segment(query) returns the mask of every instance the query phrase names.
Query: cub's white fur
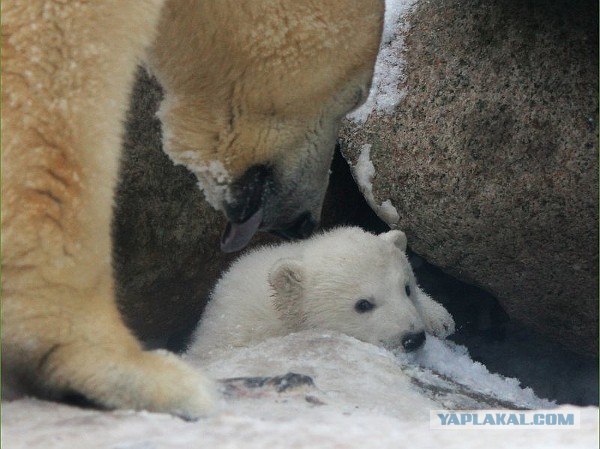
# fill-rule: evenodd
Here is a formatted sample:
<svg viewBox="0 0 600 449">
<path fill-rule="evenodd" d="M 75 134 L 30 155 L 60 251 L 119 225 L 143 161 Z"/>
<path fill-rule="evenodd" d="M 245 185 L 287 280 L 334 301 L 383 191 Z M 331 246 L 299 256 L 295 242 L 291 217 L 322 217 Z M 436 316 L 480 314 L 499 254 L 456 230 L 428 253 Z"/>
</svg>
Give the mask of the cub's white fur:
<svg viewBox="0 0 600 449">
<path fill-rule="evenodd" d="M 393 231 L 377 236 L 353 227 L 336 229 L 304 241 L 264 247 L 250 252 L 239 258 L 217 283 L 188 351 L 188 356 L 201 358 L 214 350 L 238 346 L 249 346 L 268 338 L 308 329 L 335 330 L 376 345 L 399 346 L 404 335 L 425 331 L 444 338 L 454 331 L 454 321 L 444 307 L 433 300 L 419 288 L 406 255 L 406 235 L 401 231 Z M 364 298 L 374 305 L 374 309 L 360 313 L 354 306 Z"/>
</svg>

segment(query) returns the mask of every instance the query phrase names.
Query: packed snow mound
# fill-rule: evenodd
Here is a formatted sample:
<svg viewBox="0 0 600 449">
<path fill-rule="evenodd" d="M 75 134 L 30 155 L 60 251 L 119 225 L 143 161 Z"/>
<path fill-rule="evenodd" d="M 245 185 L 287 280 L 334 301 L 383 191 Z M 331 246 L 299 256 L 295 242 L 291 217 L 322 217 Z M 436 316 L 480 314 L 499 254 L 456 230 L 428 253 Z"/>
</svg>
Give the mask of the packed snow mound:
<svg viewBox="0 0 600 449">
<path fill-rule="evenodd" d="M 484 365 L 471 359 L 468 352 L 467 348 L 449 341 L 443 341 L 434 337 L 428 336 L 424 348 L 416 353 L 406 354 L 402 353 L 398 355 L 400 361 L 402 361 L 405 372 L 412 373 L 418 372 L 417 377 L 422 380 L 426 378 L 428 373 L 439 379 L 449 383 L 454 383 L 457 389 L 463 387 L 473 395 L 477 397 L 483 395 L 490 404 L 496 407 L 521 408 L 526 409 L 555 408 L 557 403 L 538 398 L 531 388 L 521 388 L 519 380 L 512 378 L 507 378 L 498 374 L 490 373 Z"/>
<path fill-rule="evenodd" d="M 312 331 L 305 331 L 279 338 L 271 339 L 252 347 L 235 349 L 212 353 L 202 360 L 189 359 L 189 362 L 203 368 L 216 378 L 224 378 L 240 376 L 268 376 L 288 372 L 302 373 L 311 376 L 322 393 L 326 392 L 327 397 L 319 398 L 325 401 L 338 402 L 403 417 L 426 417 L 430 408 L 476 409 L 497 407 L 523 409 L 553 408 L 557 404 L 537 397 L 530 388 L 522 388 L 517 379 L 510 379 L 491 373 L 481 364 L 472 360 L 463 346 L 428 336 L 424 347 L 414 353 L 394 353 L 339 333 L 320 333 Z"/>
<path fill-rule="evenodd" d="M 106 412 L 29 399 L 3 403 L 2 424 L 2 442 L 11 448 L 58 448 L 71 447 L 127 449 L 240 447 L 247 449 L 271 447 L 284 448 L 358 448 L 365 449 L 396 448 L 407 440 L 412 447 L 476 448 L 531 447 L 597 447 L 597 408 L 581 408 L 581 428 L 570 430 L 509 430 L 499 438 L 497 431 L 480 431 L 476 433 L 468 430 L 431 430 L 429 423 L 429 409 L 449 408 L 548 407 L 549 403 L 520 388 L 518 384 L 492 374 L 471 360 L 461 347 L 431 338 L 419 353 L 399 355 L 343 335 L 303 332 L 266 341 L 252 348 L 233 348 L 220 351 L 203 360 L 189 361 L 218 379 L 229 379 L 221 383 L 222 399 L 214 415 L 195 422 L 186 422 L 166 415 L 127 411 Z M 281 375 L 290 372 L 301 373 L 268 379 L 259 376 Z"/>
</svg>

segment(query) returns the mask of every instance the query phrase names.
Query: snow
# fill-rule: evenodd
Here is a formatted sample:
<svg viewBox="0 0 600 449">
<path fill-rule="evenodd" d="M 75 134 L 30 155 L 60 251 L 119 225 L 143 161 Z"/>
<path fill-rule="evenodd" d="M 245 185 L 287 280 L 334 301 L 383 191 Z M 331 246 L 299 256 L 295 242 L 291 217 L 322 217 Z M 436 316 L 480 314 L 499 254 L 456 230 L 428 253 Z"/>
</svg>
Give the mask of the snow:
<svg viewBox="0 0 600 449">
<path fill-rule="evenodd" d="M 231 181 L 230 175 L 222 163 L 216 159 L 207 163 L 199 162 L 200 156 L 197 151 L 189 150 L 176 153 L 176 156 L 171 155 L 171 160 L 176 161 L 176 165 L 183 165 L 195 174 L 198 181 L 198 187 L 204 194 L 206 200 L 215 210 L 222 210 L 224 200 L 230 201 L 231 199 L 228 185 Z"/>
<path fill-rule="evenodd" d="M 370 206 L 380 218 L 392 227 L 399 221 L 399 214 L 389 199 L 384 201 L 381 205 L 378 205 L 374 197 L 373 191 L 372 180 L 375 174 L 375 169 L 373 164 L 370 159 L 371 144 L 364 144 L 361 148 L 359 156 L 356 164 L 353 168 L 353 173 L 356 181 L 363 195 Z"/>
<path fill-rule="evenodd" d="M 173 94 L 167 96 L 162 102 L 155 116 L 162 122 L 162 146 L 164 151 L 175 165 L 182 165 L 195 174 L 198 181 L 198 187 L 203 193 L 207 202 L 216 210 L 222 210 L 224 201 L 231 201 L 231 193 L 229 187 L 231 180 L 231 176 L 221 161 L 217 160 L 205 161 L 200 152 L 193 149 L 184 150 L 177 147 L 175 137 L 168 124 L 167 118 L 170 111 L 175 108 L 180 100 Z"/>
<path fill-rule="evenodd" d="M 58 448 L 71 447 L 127 449 L 188 448 L 240 448 L 249 449 L 270 447 L 287 448 L 398 448 L 408 441 L 411 447 L 478 448 L 518 448 L 597 447 L 598 408 L 561 407 L 567 411 L 578 410 L 581 414 L 581 428 L 566 430 L 504 430 L 499 439 L 497 431 L 430 430 L 429 413 L 430 409 L 457 408 L 499 408 L 493 397 L 518 405 L 548 408 L 549 404 L 513 382 L 491 374 L 469 358 L 465 348 L 430 338 L 419 355 L 394 354 L 383 349 L 340 334 L 308 331 L 265 341 L 251 348 L 233 348 L 193 363 L 217 378 L 280 375 L 291 371 L 311 376 L 315 384 L 301 382 L 295 387 L 291 377 L 280 379 L 275 383 L 253 382 L 254 388 L 248 387 L 244 380 L 231 380 L 222 384 L 222 399 L 218 409 L 213 415 L 195 422 L 187 422 L 166 415 L 127 411 L 106 412 L 29 399 L 2 403 L 3 444 L 11 448 Z"/>
<path fill-rule="evenodd" d="M 472 391 L 488 395 L 500 400 L 510 402 L 519 407 L 544 409 L 557 407 L 555 402 L 538 398 L 531 388 L 521 388 L 519 380 L 512 378 L 507 378 L 497 374 L 490 373 L 484 365 L 471 359 L 468 352 L 467 348 L 449 341 L 442 341 L 433 337 L 428 337 L 424 349 L 414 354 L 399 354 L 399 358 L 407 363 L 414 363 L 422 367 L 449 378 L 461 384 L 469 387 Z"/>
<path fill-rule="evenodd" d="M 357 123 L 364 123 L 373 112 L 391 113 L 406 94 L 398 85 L 405 79 L 404 69 L 405 63 L 401 55 L 404 49 L 404 37 L 410 26 L 406 20 L 406 16 L 417 0 L 386 0 L 386 5 L 383 34 L 378 56 L 376 62 L 371 89 L 368 97 L 365 103 L 346 117 Z"/>
</svg>

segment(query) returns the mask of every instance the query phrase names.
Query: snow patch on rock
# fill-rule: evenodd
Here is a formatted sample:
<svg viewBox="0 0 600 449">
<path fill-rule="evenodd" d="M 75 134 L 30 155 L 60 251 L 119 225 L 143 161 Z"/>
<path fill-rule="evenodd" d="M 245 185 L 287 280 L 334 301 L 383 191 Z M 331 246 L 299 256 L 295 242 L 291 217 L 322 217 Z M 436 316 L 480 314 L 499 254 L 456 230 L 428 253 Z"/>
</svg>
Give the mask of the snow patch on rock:
<svg viewBox="0 0 600 449">
<path fill-rule="evenodd" d="M 425 345 L 421 350 L 411 354 L 399 353 L 398 356 L 404 365 L 408 366 L 414 364 L 451 379 L 475 392 L 511 403 L 518 407 L 540 409 L 557 407 L 555 402 L 538 398 L 531 388 L 522 388 L 518 379 L 510 378 L 489 372 L 483 364 L 472 360 L 466 347 L 448 341 L 444 341 L 428 335 Z"/>
<path fill-rule="evenodd" d="M 356 181 L 363 195 L 370 206 L 380 218 L 386 222 L 389 226 L 394 227 L 398 222 L 400 217 L 396 209 L 389 199 L 378 205 L 374 197 L 373 191 L 372 180 L 375 175 L 375 169 L 373 164 L 370 159 L 371 144 L 364 144 L 361 148 L 359 157 L 353 169 L 353 173 Z"/>
<path fill-rule="evenodd" d="M 391 113 L 395 107 L 404 97 L 406 92 L 398 86 L 405 78 L 405 62 L 401 55 L 404 49 L 404 38 L 409 28 L 406 16 L 417 0 L 386 0 L 384 27 L 378 56 L 376 61 L 373 79 L 369 95 L 365 103 L 346 117 L 351 120 L 358 123 L 364 123 L 374 111 L 387 113 Z"/>
</svg>

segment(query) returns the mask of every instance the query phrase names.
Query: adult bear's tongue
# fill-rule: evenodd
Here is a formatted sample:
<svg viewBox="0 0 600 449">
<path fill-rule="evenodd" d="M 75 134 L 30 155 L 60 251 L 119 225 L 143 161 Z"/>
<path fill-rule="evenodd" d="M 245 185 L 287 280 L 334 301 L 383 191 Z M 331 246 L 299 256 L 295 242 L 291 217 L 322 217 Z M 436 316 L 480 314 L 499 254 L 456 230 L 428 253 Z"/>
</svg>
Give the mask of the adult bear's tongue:
<svg viewBox="0 0 600 449">
<path fill-rule="evenodd" d="M 264 211 L 260 208 L 245 221 L 241 223 L 234 223 L 228 222 L 223 233 L 221 241 L 221 250 L 228 253 L 238 251 L 244 248 L 249 242 L 258 229 L 262 221 Z"/>
</svg>

